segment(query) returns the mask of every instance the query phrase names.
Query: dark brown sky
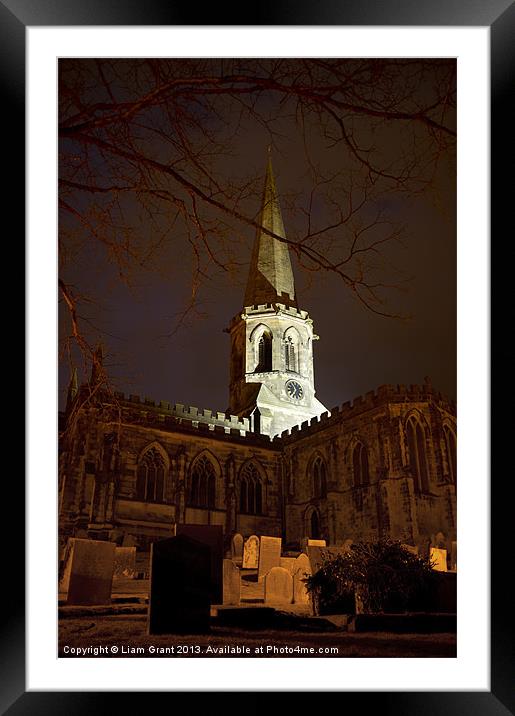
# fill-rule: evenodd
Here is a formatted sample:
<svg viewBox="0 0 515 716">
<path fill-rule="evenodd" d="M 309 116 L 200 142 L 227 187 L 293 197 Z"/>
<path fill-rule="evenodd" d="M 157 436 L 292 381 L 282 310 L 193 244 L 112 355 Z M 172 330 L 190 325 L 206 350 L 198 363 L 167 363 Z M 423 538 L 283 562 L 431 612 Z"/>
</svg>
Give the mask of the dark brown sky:
<svg viewBox="0 0 515 716">
<path fill-rule="evenodd" d="M 292 255 L 299 305 L 310 313 L 320 339 L 315 345 L 315 380 L 318 398 L 330 408 L 385 383 L 419 383 L 429 374 L 435 387 L 454 399 L 456 395 L 456 234 L 454 161 L 452 157 L 439 163 L 430 189 L 413 197 L 392 190 L 380 200 L 381 208 L 402 227 L 402 242 L 388 245 L 381 260 L 383 276 L 402 289 L 387 291 L 389 310 L 411 318 L 388 318 L 375 314 L 363 306 L 336 275 L 304 270 Z M 229 337 L 222 331 L 241 308 L 255 231 L 243 226 L 230 249 L 233 260 L 227 272 L 212 264 L 198 289 L 197 308 L 175 333 L 176 323 L 191 295 L 193 263 L 185 233 L 170 231 L 153 260 L 131 272 L 129 284 L 119 279 L 119 267 L 110 261 L 110 248 L 75 226 L 73 250 L 62 239 L 62 226 L 71 219 L 65 214 L 61 219 L 62 278 L 88 302 L 81 306 L 85 334 L 92 343 L 100 338 L 106 347 L 108 371 L 117 389 L 147 397 L 224 411 L 228 403 Z M 275 125 L 273 159 L 279 194 L 284 197 L 283 212 L 287 236 L 299 236 L 303 208 L 312 188 L 306 169 L 306 156 L 296 117 L 288 112 Z M 264 176 L 270 133 L 262 124 L 247 119 L 230 141 L 228 153 L 216 158 L 216 171 L 237 183 L 241 176 Z M 345 173 L 346 154 L 337 146 L 332 149 L 324 137 L 314 138 L 312 148 L 327 171 L 333 166 Z M 60 363 L 60 405 L 62 409 L 69 372 L 70 358 L 65 352 Z M 400 130 L 394 139 L 385 136 L 385 153 L 404 152 L 405 132 Z M 79 142 L 61 144 L 61 151 L 80 160 L 90 150 Z M 144 219 L 128 210 L 125 218 L 146 241 Z M 111 175 L 99 157 L 89 154 L 98 181 Z M 247 198 L 247 211 L 257 214 L 260 204 L 256 196 Z M 76 196 L 76 207 L 87 212 L 90 195 Z M 61 315 L 60 341 L 69 334 L 65 315 Z M 274 111 L 278 97 L 270 93 L 262 100 Z M 85 373 L 77 350 L 71 353 L 82 378 Z M 324 205 L 314 206 L 314 217 L 323 222 Z M 151 241 L 154 229 L 148 223 L 148 237 Z M 74 72 L 73 60 L 67 68 Z"/>
</svg>

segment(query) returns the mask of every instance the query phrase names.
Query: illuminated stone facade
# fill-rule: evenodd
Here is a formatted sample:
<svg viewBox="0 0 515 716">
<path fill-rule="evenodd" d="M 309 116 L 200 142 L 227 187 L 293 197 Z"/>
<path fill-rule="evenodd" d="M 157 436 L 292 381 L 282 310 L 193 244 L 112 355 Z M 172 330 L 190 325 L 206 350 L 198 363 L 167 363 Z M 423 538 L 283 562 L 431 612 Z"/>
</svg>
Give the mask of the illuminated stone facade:
<svg viewBox="0 0 515 716">
<path fill-rule="evenodd" d="M 63 543 L 68 536 L 88 536 L 96 539 L 131 540 L 145 551 L 152 540 L 170 535 L 174 523 L 222 524 L 227 539 L 233 533 L 281 536 L 286 548 L 298 549 L 304 537 L 325 538 L 329 544 L 342 544 L 349 539 L 371 539 L 388 536 L 413 544 L 448 546 L 456 537 L 456 408 L 426 380 L 422 386 L 386 386 L 329 411 L 316 399 L 313 366 L 313 324 L 306 311 L 297 307 L 290 261 L 286 245 L 261 230 L 256 239 L 243 309 L 231 322 L 230 414 L 109 393 L 98 385 L 98 375 L 93 374 L 90 383 L 80 386 L 72 377 L 60 441 L 59 492 L 60 537 Z M 263 203 L 262 226 L 276 236 L 285 237 L 272 171 L 269 163 Z"/>
</svg>

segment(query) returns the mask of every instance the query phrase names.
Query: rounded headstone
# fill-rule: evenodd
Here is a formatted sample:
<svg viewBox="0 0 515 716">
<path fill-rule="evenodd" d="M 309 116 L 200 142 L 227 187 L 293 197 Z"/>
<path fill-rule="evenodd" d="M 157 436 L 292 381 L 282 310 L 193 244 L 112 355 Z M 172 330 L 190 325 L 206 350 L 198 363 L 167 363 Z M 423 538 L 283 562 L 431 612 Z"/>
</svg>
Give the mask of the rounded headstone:
<svg viewBox="0 0 515 716">
<path fill-rule="evenodd" d="M 272 567 L 265 577 L 265 603 L 290 604 L 293 598 L 293 578 L 289 571 L 281 567 Z"/>
</svg>

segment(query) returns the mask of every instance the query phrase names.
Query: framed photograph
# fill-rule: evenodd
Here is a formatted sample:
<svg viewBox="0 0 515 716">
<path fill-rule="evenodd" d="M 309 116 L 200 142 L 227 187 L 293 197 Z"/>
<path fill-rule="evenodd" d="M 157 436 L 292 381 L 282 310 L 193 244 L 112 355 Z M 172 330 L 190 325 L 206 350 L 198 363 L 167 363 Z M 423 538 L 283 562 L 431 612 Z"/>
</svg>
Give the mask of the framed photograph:
<svg viewBox="0 0 515 716">
<path fill-rule="evenodd" d="M 26 604 L 18 572 L 4 636 L 3 708 L 14 714 L 46 708 L 58 713 L 96 708 L 97 691 L 341 691 L 372 702 L 387 691 L 387 711 L 507 713 L 511 707 L 504 594 L 489 582 L 503 545 L 493 548 L 504 505 L 491 503 L 489 426 L 489 135 L 501 137 L 506 116 L 501 110 L 513 61 L 509 30 L 514 10 L 506 0 L 474 11 L 459 1 L 446 6 L 359 7 L 275 10 L 262 17 L 234 17 L 226 26 L 208 10 L 202 26 L 156 2 L 137 9 L 3 3 L 4 70 L 10 105 L 23 122 L 23 86 L 26 90 L 27 161 L 28 413 Z M 507 193 L 499 182 L 491 207 Z"/>
</svg>

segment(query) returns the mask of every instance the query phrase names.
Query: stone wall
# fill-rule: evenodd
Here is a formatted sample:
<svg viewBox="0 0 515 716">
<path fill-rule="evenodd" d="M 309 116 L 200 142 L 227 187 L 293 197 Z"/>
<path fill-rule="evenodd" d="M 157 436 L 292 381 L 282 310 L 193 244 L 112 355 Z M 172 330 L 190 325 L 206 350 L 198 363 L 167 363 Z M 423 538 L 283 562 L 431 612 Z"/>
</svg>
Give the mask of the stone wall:
<svg viewBox="0 0 515 716">
<path fill-rule="evenodd" d="M 321 535 L 331 544 L 341 544 L 347 539 L 375 539 L 386 535 L 413 544 L 442 532 L 447 542 L 456 539 L 456 490 L 449 478 L 449 467 L 443 437 L 444 425 L 456 430 L 455 406 L 426 384 L 422 386 L 386 386 L 287 431 L 274 440 L 247 431 L 248 424 L 232 416 L 186 407 L 118 396 L 82 410 L 63 436 L 59 478 L 61 535 L 77 535 L 107 538 L 115 532 L 140 536 L 142 542 L 170 534 L 174 522 L 222 524 L 226 535 L 236 531 L 246 536 L 253 534 L 282 536 L 285 545 L 298 546 L 303 538 L 310 535 L 314 512 L 317 516 Z M 166 467 L 162 500 L 144 503 L 136 499 L 136 483 L 139 460 L 151 446 L 161 455 Z M 202 454 L 213 464 L 216 477 L 215 501 L 210 509 L 188 505 L 188 481 L 192 466 Z M 418 492 L 412 471 L 405 425 L 412 416 L 424 427 L 429 486 L 426 493 Z M 239 475 L 249 460 L 257 467 L 263 487 L 263 507 L 260 515 L 239 514 Z M 359 443 L 365 447 L 368 459 L 368 479 L 364 485 L 356 485 L 353 453 Z M 325 494 L 315 494 L 314 462 L 325 465 Z"/>
</svg>

